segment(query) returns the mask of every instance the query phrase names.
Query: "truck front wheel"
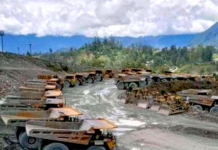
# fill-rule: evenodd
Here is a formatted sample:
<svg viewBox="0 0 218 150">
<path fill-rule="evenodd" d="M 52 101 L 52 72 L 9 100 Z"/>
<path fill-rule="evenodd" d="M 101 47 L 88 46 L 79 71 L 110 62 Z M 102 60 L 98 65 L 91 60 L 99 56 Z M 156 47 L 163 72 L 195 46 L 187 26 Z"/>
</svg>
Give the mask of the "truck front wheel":
<svg viewBox="0 0 218 150">
<path fill-rule="evenodd" d="M 92 146 L 87 149 L 88 150 L 107 150 L 102 146 Z"/>
<path fill-rule="evenodd" d="M 71 87 L 71 83 L 69 81 L 65 81 L 64 84 L 64 86 L 68 88 Z"/>
<path fill-rule="evenodd" d="M 22 132 L 19 136 L 19 140 L 20 144 L 23 148 L 34 150 L 37 150 L 38 149 L 39 139 L 32 137 L 28 137 L 26 132 Z"/>
<path fill-rule="evenodd" d="M 125 88 L 125 84 L 122 82 L 118 82 L 117 84 L 117 88 L 121 90 L 123 90 Z"/>
<path fill-rule="evenodd" d="M 218 116 L 218 107 L 215 106 L 210 109 L 210 113 L 213 115 Z"/>
<path fill-rule="evenodd" d="M 195 111 L 203 111 L 203 109 L 201 105 L 194 105 L 193 108 Z"/>
<path fill-rule="evenodd" d="M 138 87 L 137 83 L 132 82 L 132 83 L 129 84 L 129 88 L 132 87 L 130 88 L 134 88 L 133 89 Z"/>
<path fill-rule="evenodd" d="M 61 143 L 52 143 L 50 144 L 49 144 L 42 149 L 44 150 L 69 150 L 67 146 Z"/>
</svg>

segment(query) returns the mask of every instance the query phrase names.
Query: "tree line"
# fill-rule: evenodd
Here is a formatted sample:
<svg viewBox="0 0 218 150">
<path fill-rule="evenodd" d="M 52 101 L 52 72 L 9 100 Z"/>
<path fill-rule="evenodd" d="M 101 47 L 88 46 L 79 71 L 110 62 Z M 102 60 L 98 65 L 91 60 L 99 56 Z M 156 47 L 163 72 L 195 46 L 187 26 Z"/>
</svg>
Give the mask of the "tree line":
<svg viewBox="0 0 218 150">
<path fill-rule="evenodd" d="M 140 44 L 133 44 L 127 47 L 123 46 L 121 42 L 117 41 L 112 37 L 102 39 L 95 37 L 92 43 L 86 43 L 85 45 L 78 49 L 71 48 L 68 52 L 64 52 L 52 53 L 41 56 L 47 59 L 55 59 L 69 62 L 69 63 L 73 62 L 79 65 L 84 65 L 97 67 L 104 68 L 116 68 L 131 67 L 150 68 L 154 69 L 161 68 L 168 68 L 174 66 L 181 67 L 188 64 L 195 64 L 208 63 L 212 62 L 213 58 L 213 54 L 218 52 L 216 48 L 212 46 L 204 46 L 200 45 L 195 47 L 178 47 L 174 45 L 169 48 L 165 47 L 165 48 L 160 49 L 145 45 Z"/>
</svg>

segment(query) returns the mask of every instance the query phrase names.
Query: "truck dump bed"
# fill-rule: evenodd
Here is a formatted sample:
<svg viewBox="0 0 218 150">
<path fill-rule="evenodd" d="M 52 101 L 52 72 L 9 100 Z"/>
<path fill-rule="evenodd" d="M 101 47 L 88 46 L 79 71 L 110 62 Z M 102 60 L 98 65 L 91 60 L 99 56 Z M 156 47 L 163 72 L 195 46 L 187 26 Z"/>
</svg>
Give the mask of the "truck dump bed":
<svg viewBox="0 0 218 150">
<path fill-rule="evenodd" d="M 89 76 L 89 73 L 77 73 L 75 74 L 77 78 L 77 76 L 82 76 L 86 78 Z"/>
<path fill-rule="evenodd" d="M 0 109 L 4 111 L 11 110 L 36 110 L 43 109 L 47 106 L 45 105 L 57 105 L 60 107 L 62 107 L 65 103 L 66 105 L 66 101 L 61 91 L 57 90 L 50 90 L 45 92 L 44 96 L 33 97 L 32 92 L 31 94 L 29 93 L 30 96 L 25 97 L 23 96 L 11 96 L 7 97 L 5 101 L 1 104 L 0 105 Z"/>
<path fill-rule="evenodd" d="M 21 126 L 25 126 L 25 122 L 29 120 L 45 120 L 52 119 L 50 120 L 58 119 L 63 120 L 63 117 L 68 116 L 76 116 L 81 115 L 81 112 L 71 107 L 65 107 L 63 108 L 52 108 L 47 111 L 22 111 L 18 110 L 6 112 L 2 112 L 1 115 L 1 117 L 3 121 L 6 125 L 9 125 L 14 126 L 12 125 Z"/>
<path fill-rule="evenodd" d="M 43 79 L 33 79 L 31 80 L 27 80 L 27 82 L 42 83 L 45 83 L 46 85 L 47 80 Z"/>
<path fill-rule="evenodd" d="M 41 100 L 6 100 L 4 103 L 0 104 L 0 109 L 1 111 L 20 110 L 37 110 L 41 109 L 44 105 L 43 105 L 45 102 Z"/>
<path fill-rule="evenodd" d="M 26 129 L 28 136 L 33 137 L 51 140 L 66 142 L 87 145 L 89 144 L 90 140 L 95 132 L 95 129 L 113 129 L 117 127 L 116 125 L 112 123 L 105 119 L 93 119 L 91 120 L 76 120 L 71 122 L 41 121 L 28 121 L 26 124 Z"/>
<path fill-rule="evenodd" d="M 22 86 L 18 88 L 20 89 L 18 90 L 23 91 L 29 91 L 40 92 L 44 92 L 44 87 L 30 87 Z"/>
<path fill-rule="evenodd" d="M 42 83 L 28 82 L 24 82 L 23 86 L 28 87 L 35 87 L 44 88 L 46 85 L 46 83 Z"/>
<path fill-rule="evenodd" d="M 94 129 L 113 129 L 117 127 L 114 123 L 107 121 L 109 120 L 103 119 L 94 119 L 90 120 L 82 120 L 70 122 L 61 122 L 39 121 L 35 122 L 31 121 L 27 123 L 27 125 L 36 127 L 40 130 L 45 128 L 48 129 L 52 130 L 67 131 L 78 131 L 76 132 L 84 131 L 88 132 Z M 31 130 L 31 129 L 33 128 L 27 128 Z"/>
<path fill-rule="evenodd" d="M 178 92 L 179 94 L 184 95 L 211 95 L 212 94 L 212 90 L 208 89 L 210 90 L 200 89 L 187 89 L 189 90 L 184 90 L 180 92 Z"/>
</svg>

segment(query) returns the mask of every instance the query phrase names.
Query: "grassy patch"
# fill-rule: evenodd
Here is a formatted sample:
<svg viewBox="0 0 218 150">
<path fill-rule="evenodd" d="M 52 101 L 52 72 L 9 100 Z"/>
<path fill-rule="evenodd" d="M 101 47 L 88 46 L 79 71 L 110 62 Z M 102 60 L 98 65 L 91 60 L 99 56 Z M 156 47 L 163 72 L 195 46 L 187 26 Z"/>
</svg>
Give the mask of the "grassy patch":
<svg viewBox="0 0 218 150">
<path fill-rule="evenodd" d="M 214 53 L 216 54 L 213 54 L 213 59 L 218 59 L 218 53 Z"/>
<path fill-rule="evenodd" d="M 205 74 L 211 74 L 215 72 L 216 70 L 216 65 L 212 64 L 193 64 L 191 65 L 186 65 L 178 69 L 177 72 L 180 73 L 196 74 L 198 75 Z"/>
</svg>

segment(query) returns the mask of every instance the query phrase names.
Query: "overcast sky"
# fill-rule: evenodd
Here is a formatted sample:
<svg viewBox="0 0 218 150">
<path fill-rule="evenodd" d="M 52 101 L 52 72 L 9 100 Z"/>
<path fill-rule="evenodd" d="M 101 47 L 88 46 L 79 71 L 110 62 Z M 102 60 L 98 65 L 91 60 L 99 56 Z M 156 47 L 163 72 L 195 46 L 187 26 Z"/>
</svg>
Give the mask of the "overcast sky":
<svg viewBox="0 0 218 150">
<path fill-rule="evenodd" d="M 178 34 L 202 32 L 218 21 L 218 0 L 0 0 L 0 30 L 4 30 L 8 33 L 15 34 L 20 34 L 24 35 L 29 34 L 37 34 L 38 36 L 53 35 L 59 35 L 68 36 L 76 34 L 81 34 L 87 36 L 100 36 L 100 37 L 113 35 L 114 36 L 133 36 L 133 37 L 149 35 Z"/>
</svg>

